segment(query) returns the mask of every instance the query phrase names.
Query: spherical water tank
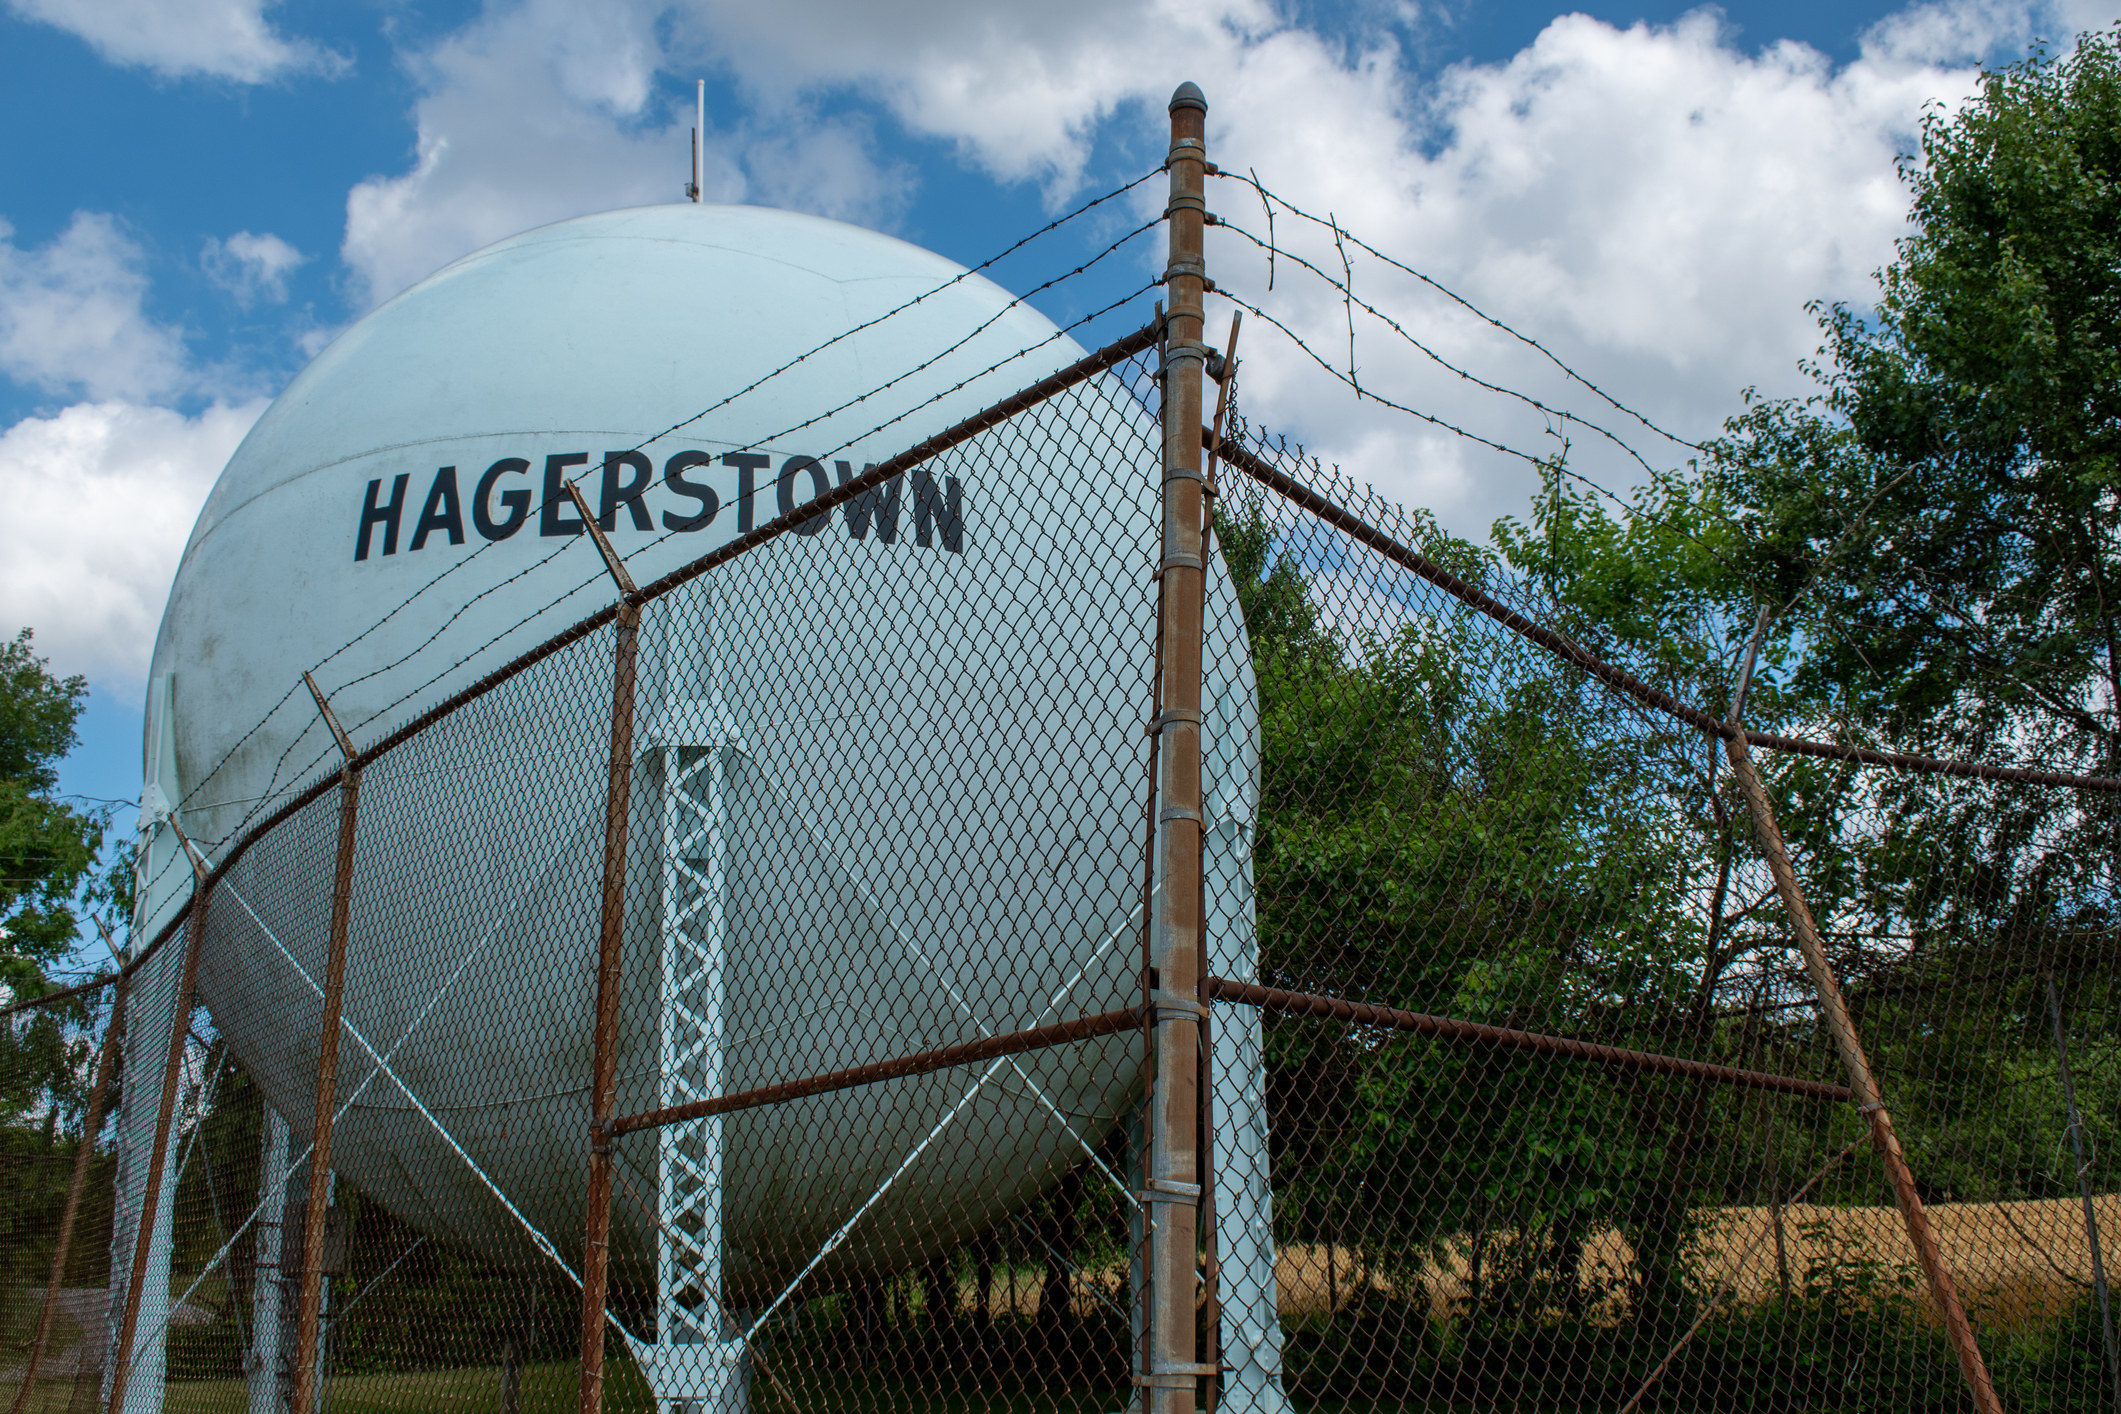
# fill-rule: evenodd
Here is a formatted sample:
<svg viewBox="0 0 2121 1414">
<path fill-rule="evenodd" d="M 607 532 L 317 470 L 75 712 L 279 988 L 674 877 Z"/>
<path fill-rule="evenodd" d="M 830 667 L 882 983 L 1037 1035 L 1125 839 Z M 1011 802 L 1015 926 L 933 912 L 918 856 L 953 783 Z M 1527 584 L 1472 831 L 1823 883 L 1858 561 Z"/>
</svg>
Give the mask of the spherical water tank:
<svg viewBox="0 0 2121 1414">
<path fill-rule="evenodd" d="M 929 463 L 891 489 L 697 579 L 646 609 L 639 657 L 619 1106 L 626 1113 L 699 1091 L 737 1090 L 1136 1001 L 1159 462 L 1153 413 L 1114 378 L 1101 378 Z M 530 231 L 460 260 L 358 321 L 289 384 L 228 463 L 188 542 L 153 655 L 164 778 L 189 834 L 218 852 L 262 812 L 336 763 L 300 679 L 308 667 L 363 747 L 614 597 L 611 583 L 557 487 L 575 477 L 642 584 L 1081 356 L 1081 348 L 992 283 L 897 239 L 817 218 L 751 207 L 667 206 L 605 213 Z M 343 1175 L 420 1229 L 508 1261 L 536 1261 L 541 1236 L 572 1262 L 580 1247 L 612 645 L 606 628 L 378 760 L 363 780 L 334 1162 Z M 718 1135 L 729 1280 L 770 1292 L 868 1203 L 829 1266 L 892 1268 L 991 1224 L 1108 1134 L 1139 1084 L 1138 1037 L 1124 1036 L 742 1114 Z M 200 987 L 215 1024 L 300 1137 L 310 1128 L 336 808 L 324 800 L 253 849 L 216 895 Z M 1254 692 L 1242 654 L 1218 653 L 1208 691 L 1217 958 L 1250 952 L 1248 869 L 1239 847 L 1254 793 Z M 623 1262 L 648 1258 L 672 1157 L 646 1134 L 622 1140 L 616 1239 Z M 181 905 L 185 881 L 159 841 L 149 922 Z M 1210 623 L 1242 643 L 1235 600 L 1217 570 Z M 705 937 L 721 960 L 718 976 L 677 975 Z M 687 1043 L 711 1032 L 722 1073 Z"/>
</svg>

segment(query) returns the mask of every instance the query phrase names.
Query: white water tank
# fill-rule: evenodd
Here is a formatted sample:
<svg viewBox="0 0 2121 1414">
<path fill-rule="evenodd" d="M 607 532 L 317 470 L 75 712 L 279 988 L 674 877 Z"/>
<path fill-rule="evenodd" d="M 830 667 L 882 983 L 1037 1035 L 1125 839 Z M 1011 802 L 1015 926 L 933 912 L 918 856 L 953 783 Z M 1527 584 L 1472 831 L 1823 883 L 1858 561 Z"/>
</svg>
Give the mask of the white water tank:
<svg viewBox="0 0 2121 1414">
<path fill-rule="evenodd" d="M 460 260 L 358 321 L 287 387 L 229 462 L 192 532 L 154 650 L 151 746 L 189 834 L 219 854 L 247 821 L 336 763 L 299 677 L 309 667 L 362 747 L 614 597 L 594 549 L 546 494 L 577 476 L 642 584 L 1081 356 L 1081 348 L 994 284 L 902 241 L 828 220 L 758 208 L 680 205 L 611 212 L 530 231 Z M 882 496 L 709 574 L 647 609 L 640 664 L 620 1111 L 665 1099 L 674 773 L 714 752 L 723 765 L 717 882 L 726 950 L 723 1087 L 734 1090 L 1136 1002 L 1159 453 L 1153 413 L 1114 379 L 1101 377 L 938 459 Z M 580 1244 L 611 658 L 609 630 L 560 654 L 372 766 L 363 789 L 334 1167 L 418 1229 L 510 1262 L 537 1261 L 538 1233 L 572 1263 Z M 768 1295 L 874 1195 L 831 1268 L 893 1269 L 991 1224 L 1105 1137 L 1139 1085 L 1138 1038 L 1124 1035 L 1026 1056 L 982 1086 L 964 1069 L 746 1113 L 725 1127 L 724 1207 L 731 1289 Z M 302 1142 L 310 1126 L 335 812 L 327 799 L 253 849 L 217 896 L 201 986 L 215 1023 Z M 1249 856 L 1258 727 L 1235 598 L 1214 575 L 1208 734 L 1213 953 L 1224 970 L 1251 962 Z M 622 1266 L 646 1279 L 658 1172 L 653 1138 L 624 1139 L 615 1237 Z M 167 830 L 154 837 L 147 919 L 159 927 L 187 891 Z"/>
</svg>

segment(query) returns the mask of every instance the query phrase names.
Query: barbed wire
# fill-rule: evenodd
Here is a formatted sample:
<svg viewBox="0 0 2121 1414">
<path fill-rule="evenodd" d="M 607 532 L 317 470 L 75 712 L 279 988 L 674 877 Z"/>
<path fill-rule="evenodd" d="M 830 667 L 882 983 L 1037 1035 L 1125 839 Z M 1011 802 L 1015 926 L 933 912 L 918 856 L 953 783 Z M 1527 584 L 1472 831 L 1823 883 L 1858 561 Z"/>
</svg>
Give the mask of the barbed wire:
<svg viewBox="0 0 2121 1414">
<path fill-rule="evenodd" d="M 836 335 L 696 413 L 638 444 L 633 450 L 637 451 L 707 416 L 847 338 L 864 331 L 985 270 L 1031 242 L 1094 209 L 1125 194 L 1164 172 L 1161 164 L 1126 183 L 1084 203 L 979 264 L 964 270 L 949 280 L 905 304 Z M 1081 265 L 1070 275 L 1080 273 L 1103 256 Z M 1006 309 L 1021 303 L 1025 297 L 1017 297 Z M 1053 280 L 1037 288 L 1042 290 L 1059 281 Z M 1161 225 L 1161 216 L 1147 225 Z M 1140 230 L 1122 238 L 1122 243 Z"/>
<path fill-rule="evenodd" d="M 1280 318 L 1219 284 L 1215 292 L 1246 312 L 1272 325 L 1331 376 L 1368 399 L 1469 441 L 1543 469 L 1553 464 L 1553 459 L 1540 457 L 1482 435 L 1444 419 L 1360 386 L 1356 381 L 1324 357 Z M 1564 467 L 1564 471 L 1609 496 L 1610 492 Z"/>
<path fill-rule="evenodd" d="M 1252 170 L 1242 174 L 1223 169 L 1211 169 L 1209 174 L 1250 186 L 1259 194 L 1271 220 L 1272 203 L 1278 203 L 1291 214 L 1330 230 L 1335 230 L 1363 251 L 1424 283 L 1486 323 L 1538 352 L 1569 378 L 1614 408 L 1666 439 L 1697 452 L 1707 453 L 1708 448 L 1703 444 L 1670 431 L 1613 396 L 1579 372 L 1537 340 L 1479 308 L 1469 300 L 1422 271 L 1376 248 L 1333 220 L 1320 217 L 1301 208 L 1263 185 Z"/>
<path fill-rule="evenodd" d="M 1275 247 L 1234 222 L 1222 218 L 1217 226 L 1242 237 L 1261 249 L 1296 263 L 1338 291 L 1350 308 L 1360 308 L 1435 363 L 1465 381 L 1502 396 L 1519 401 L 1549 417 L 1582 426 L 1609 441 L 1652 476 L 1655 470 L 1635 447 L 1603 425 L 1567 409 L 1555 407 L 1537 397 L 1484 378 L 1451 361 L 1408 331 L 1401 323 L 1352 291 L 1352 284 L 1338 280 L 1296 252 Z M 1351 376 L 1348 380 L 1361 396 L 1375 396 Z M 1351 322 L 1351 367 L 1353 362 L 1353 327 Z"/>
</svg>

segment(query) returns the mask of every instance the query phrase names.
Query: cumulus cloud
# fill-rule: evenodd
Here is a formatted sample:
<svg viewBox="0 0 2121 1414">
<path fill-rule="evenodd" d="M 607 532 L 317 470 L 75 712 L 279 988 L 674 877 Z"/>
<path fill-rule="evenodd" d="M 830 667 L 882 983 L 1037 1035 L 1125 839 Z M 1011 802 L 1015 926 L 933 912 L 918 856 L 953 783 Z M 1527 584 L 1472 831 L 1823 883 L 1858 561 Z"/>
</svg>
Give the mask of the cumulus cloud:
<svg viewBox="0 0 2121 1414">
<path fill-rule="evenodd" d="M 344 58 L 307 41 L 286 39 L 274 31 L 265 14 L 272 0 L 6 0 L 11 11 L 23 18 L 48 24 L 79 36 L 109 63 L 145 68 L 168 77 L 209 77 L 255 84 L 302 72 L 338 73 L 348 65 Z"/>
<path fill-rule="evenodd" d="M 923 134 L 948 140 L 989 171 L 1006 179 L 1037 178 L 1062 191 L 1077 179 L 1103 122 L 1129 104 L 1148 102 L 1155 117 L 1178 79 L 1226 67 L 1252 49 L 1294 37 L 1338 52 L 1340 42 L 1294 29 L 1267 0 L 1085 0 L 1066 5 L 995 6 L 983 0 L 927 0 L 914 21 L 902 9 L 844 0 L 785 0 L 771 8 L 707 0 L 682 12 L 702 52 L 724 57 L 745 88 L 763 102 L 780 93 L 822 86 L 857 88 L 883 102 L 898 121 Z"/>
<path fill-rule="evenodd" d="M 1867 302 L 1904 226 L 1908 195 L 1894 172 L 1927 104 L 1962 102 L 1976 83 L 1972 62 L 2049 16 L 2028 10 L 1994 30 L 1871 41 L 1856 61 L 1838 67 L 1805 46 L 1781 42 L 1750 53 L 1733 45 L 1714 12 L 1698 12 L 1671 26 L 1612 27 L 1582 15 L 1562 16 L 1507 62 L 1455 66 L 1429 85 L 1407 86 L 1381 53 L 1336 84 L 1297 46 L 1253 46 L 1217 86 L 1246 96 L 1211 113 L 1212 149 L 1248 166 L 1303 207 L 1338 220 L 1546 346 L 1651 420 L 1695 438 L 1715 432 L 1749 386 L 1777 396 L 1810 388 L 1797 363 L 1821 342 L 1807 300 Z M 1536 476 L 1526 463 L 1354 397 L 1274 330 L 1249 327 L 1251 408 L 1304 434 L 1318 453 L 1476 536 L 1500 513 L 1520 513 Z M 1644 468 L 1596 431 L 1481 389 L 1356 310 L 1355 362 L 1364 385 L 1525 453 L 1550 456 L 1568 440 L 1573 465 L 1616 487 L 1640 479 Z M 1690 455 L 1563 376 L 1549 361 L 1408 276 L 1354 251 L 1356 293 L 1387 310 L 1444 361 L 1603 423 L 1658 467 Z M 1283 261 L 1267 308 L 1343 372 L 1349 363 L 1348 309 L 1337 292 Z M 1234 232 L 1210 232 L 1210 263 L 1233 288 L 1261 300 L 1266 260 Z M 1337 277 L 1342 256 L 1329 231 L 1282 214 L 1275 235 Z M 1211 206 L 1262 236 L 1266 226 L 1257 195 L 1227 180 L 1211 187 Z"/>
<path fill-rule="evenodd" d="M 650 105 L 650 82 L 668 57 L 660 37 L 668 17 L 660 6 L 607 0 L 584 4 L 531 0 L 489 13 L 409 60 L 422 92 L 414 108 L 418 150 L 410 171 L 363 181 L 349 195 L 342 255 L 368 303 L 378 302 L 465 253 L 532 226 L 612 207 L 678 200 L 689 177 L 690 103 L 666 110 Z M 710 201 L 760 201 L 873 223 L 887 218 L 903 191 L 904 172 L 876 159 L 868 129 L 858 118 L 820 118 L 782 107 L 768 121 L 707 134 L 705 198 Z"/>
<path fill-rule="evenodd" d="M 166 395 L 184 388 L 189 380 L 182 331 L 147 317 L 141 304 L 148 288 L 141 250 L 109 215 L 79 211 L 64 230 L 42 247 L 25 250 L 13 243 L 14 227 L 0 219 L 0 373 L 27 387 L 54 393 L 82 391 L 92 398 L 139 398 Z"/>
<path fill-rule="evenodd" d="M 705 65 L 712 112 L 745 114 L 709 134 L 708 198 L 770 201 L 877 224 L 902 200 L 907 177 L 884 163 L 856 116 L 867 111 L 955 149 L 996 179 L 1038 181 L 1055 203 L 1076 193 L 1098 144 L 1132 135 L 1153 151 L 1172 82 L 1192 76 L 1209 90 L 1214 150 L 1525 331 L 1655 421 L 1696 436 L 1712 433 L 1749 385 L 1782 394 L 1803 388 L 1796 363 L 1819 343 L 1807 300 L 1865 300 L 1905 216 L 1893 159 L 1911 146 L 1924 104 L 1962 100 L 1979 61 L 2113 17 L 2113 0 L 1926 0 L 1880 22 L 1845 66 L 1797 43 L 1743 49 L 1709 8 L 1669 25 L 1621 27 L 1564 15 L 1510 60 L 1424 73 L 1390 34 L 1325 33 L 1266 0 L 1087 0 L 1065 7 L 926 0 L 914 12 L 844 0 L 783 0 L 769 10 L 725 0 L 603 0 L 591 9 L 524 0 L 501 6 L 417 57 L 419 153 L 410 171 L 365 182 L 351 196 L 344 255 L 374 297 L 385 296 L 460 253 L 535 223 L 622 202 L 675 199 L 684 174 L 686 112 L 653 109 L 653 75 Z M 1353 396 L 1261 320 L 1247 336 L 1249 407 L 1354 471 L 1478 535 L 1496 514 L 1520 509 L 1534 474 L 1523 462 Z M 1481 390 L 1381 326 L 1361 327 L 1351 355 L 1342 296 L 1283 260 L 1270 298 L 1264 257 L 1226 231 L 1210 244 L 1219 276 L 1367 386 L 1495 441 L 1542 456 L 1569 442 L 1577 466 L 1619 484 L 1643 468 L 1593 429 Z M 1659 466 L 1688 455 L 1561 375 L 1550 361 L 1402 273 L 1352 251 L 1359 294 L 1392 312 L 1444 361 L 1605 422 Z M 1345 247 L 1283 212 L 1273 233 L 1286 247 L 1337 273 Z M 1211 205 L 1265 237 L 1257 197 L 1227 181 L 1211 189 Z"/>
<path fill-rule="evenodd" d="M 224 239 L 208 238 L 201 251 L 201 267 L 212 281 L 235 297 L 244 308 L 260 300 L 279 304 L 287 299 L 287 277 L 308 258 L 276 234 L 254 234 L 245 230 Z"/>
<path fill-rule="evenodd" d="M 193 418 L 165 408 L 115 401 L 76 404 L 51 417 L 25 419 L 0 434 L 0 483 L 8 488 L 9 514 L 0 520 L 0 600 L 7 635 L 28 624 L 58 671 L 81 672 L 105 683 L 132 684 L 143 679 L 166 595 L 189 531 L 216 476 L 264 407 L 263 400 L 238 406 L 214 405 Z"/>
</svg>

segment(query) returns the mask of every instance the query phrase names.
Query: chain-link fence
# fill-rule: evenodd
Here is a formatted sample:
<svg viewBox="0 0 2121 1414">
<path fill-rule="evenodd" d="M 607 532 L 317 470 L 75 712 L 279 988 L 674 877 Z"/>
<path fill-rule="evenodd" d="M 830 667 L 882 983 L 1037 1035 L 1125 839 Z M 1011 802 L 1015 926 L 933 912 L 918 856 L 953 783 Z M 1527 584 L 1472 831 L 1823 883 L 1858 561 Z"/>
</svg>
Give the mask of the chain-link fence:
<svg viewBox="0 0 2121 1414">
<path fill-rule="evenodd" d="M 1712 705 L 1583 632 L 1567 605 L 1242 420 L 1233 361 L 1200 343 L 1200 141 L 1174 145 L 1172 314 L 879 464 L 754 458 L 780 513 L 642 587 L 611 548 L 613 453 L 601 509 L 572 487 L 537 508 L 579 513 L 563 605 L 592 585 L 609 604 L 534 646 L 433 636 L 362 678 L 310 675 L 230 751 L 268 785 L 253 798 L 178 801 L 143 858 L 147 921 L 120 977 L 9 1009 L 0 1039 L 0 1392 L 19 1410 L 789 1410 L 1454 1408 L 2121 1408 L 2099 1232 L 2121 1224 L 2103 1145 L 2116 1131 L 2112 828 L 2121 783 L 1747 730 L 1745 673 Z M 392 672 L 417 685 L 348 735 L 331 705 L 352 684 Z"/>
<path fill-rule="evenodd" d="M 1262 780 L 1254 852 L 1263 986 L 1222 991 L 1267 1006 L 1265 1144 L 1273 1172 L 1285 1380 L 1298 1400 L 1554 1408 L 1963 1408 L 1969 1387 L 1844 1067 L 1723 743 L 1680 703 L 1562 636 L 1572 615 L 1427 522 L 1319 469 L 1288 443 L 1251 432 L 1227 449 L 1217 528 L 1243 607 L 1260 694 Z M 2108 1408 L 2117 1397 L 2098 1235 L 2121 1218 L 2098 1148 L 2113 1127 L 2113 781 L 1902 759 L 1811 741 L 1781 752 L 1754 752 L 1858 1035 L 1885 1094 L 1933 1236 L 2005 1408 Z"/>
</svg>

